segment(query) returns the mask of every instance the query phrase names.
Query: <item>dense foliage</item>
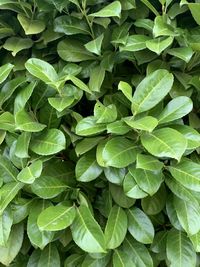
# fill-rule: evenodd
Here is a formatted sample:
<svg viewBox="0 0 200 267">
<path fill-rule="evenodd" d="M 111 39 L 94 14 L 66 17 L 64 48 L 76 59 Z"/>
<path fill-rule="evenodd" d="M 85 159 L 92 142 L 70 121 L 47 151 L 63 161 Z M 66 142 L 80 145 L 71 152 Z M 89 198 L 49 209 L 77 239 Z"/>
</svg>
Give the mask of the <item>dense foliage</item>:
<svg viewBox="0 0 200 267">
<path fill-rule="evenodd" d="M 138 267 L 169 266 L 192 267 L 199 266 L 200 238 L 200 121 L 199 117 L 200 87 L 200 1 L 146 0 L 122 0 L 118 1 L 96 0 L 0 0 L 0 39 L 1 43 L 0 58 L 0 237 L 0 266 L 27 267 Z"/>
</svg>

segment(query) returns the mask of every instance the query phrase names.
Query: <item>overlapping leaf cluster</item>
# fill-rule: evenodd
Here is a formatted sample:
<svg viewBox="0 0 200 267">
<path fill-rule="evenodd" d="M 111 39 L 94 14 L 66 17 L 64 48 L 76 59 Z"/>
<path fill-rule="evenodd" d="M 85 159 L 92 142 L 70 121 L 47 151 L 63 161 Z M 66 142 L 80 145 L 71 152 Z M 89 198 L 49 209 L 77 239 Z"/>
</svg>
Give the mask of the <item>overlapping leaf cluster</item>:
<svg viewBox="0 0 200 267">
<path fill-rule="evenodd" d="M 96 0 L 0 0 L 0 109 L 0 258 L 1 266 L 23 267 L 112 267 L 137 267 L 170 266 L 193 267 L 198 266 L 200 247 L 200 121 L 199 117 L 200 87 L 200 1 L 146 0 L 122 0 L 118 1 Z"/>
</svg>

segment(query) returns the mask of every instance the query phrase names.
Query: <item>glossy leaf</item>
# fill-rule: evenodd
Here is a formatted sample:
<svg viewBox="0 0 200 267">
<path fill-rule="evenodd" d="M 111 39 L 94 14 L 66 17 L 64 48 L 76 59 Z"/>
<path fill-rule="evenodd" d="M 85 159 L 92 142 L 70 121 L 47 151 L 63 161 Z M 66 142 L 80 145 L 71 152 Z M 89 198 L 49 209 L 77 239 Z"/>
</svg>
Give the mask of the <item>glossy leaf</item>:
<svg viewBox="0 0 200 267">
<path fill-rule="evenodd" d="M 99 11 L 94 13 L 90 14 L 90 16 L 97 17 L 111 17 L 115 16 L 120 17 L 121 9 L 121 5 L 119 1 L 114 1 L 114 2 L 106 6 Z"/>
</svg>

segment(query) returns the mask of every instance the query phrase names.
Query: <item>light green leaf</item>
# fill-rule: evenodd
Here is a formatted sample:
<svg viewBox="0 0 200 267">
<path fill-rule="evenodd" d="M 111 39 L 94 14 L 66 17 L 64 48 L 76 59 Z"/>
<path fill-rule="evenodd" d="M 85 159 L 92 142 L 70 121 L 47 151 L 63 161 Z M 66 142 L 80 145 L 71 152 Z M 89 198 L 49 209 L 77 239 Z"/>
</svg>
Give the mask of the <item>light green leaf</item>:
<svg viewBox="0 0 200 267">
<path fill-rule="evenodd" d="M 52 65 L 51 65 L 47 62 L 40 59 L 34 58 L 32 58 L 28 60 L 27 61 L 25 64 L 26 69 L 34 76 L 46 83 L 48 84 L 51 83 L 56 83 L 58 80 L 58 76 L 55 70 Z"/>
<path fill-rule="evenodd" d="M 98 134 L 106 130 L 106 125 L 104 124 L 97 124 L 96 119 L 95 117 L 91 116 L 84 118 L 77 123 L 75 131 L 77 135 L 86 136 L 88 136 L 93 135 L 98 133 Z"/>
<path fill-rule="evenodd" d="M 126 253 L 118 249 L 116 249 L 113 254 L 113 267 L 136 267 L 136 266 L 133 262 L 128 256 Z"/>
<path fill-rule="evenodd" d="M 142 81 L 137 87 L 134 93 L 133 99 L 132 102 L 132 109 L 135 114 L 143 112 L 148 110 L 152 108 L 156 105 L 168 94 L 171 89 L 173 82 L 173 75 L 168 72 L 167 70 L 161 69 L 155 71 L 142 80 Z"/>
<path fill-rule="evenodd" d="M 18 224 L 13 226 L 7 243 L 6 246 L 0 246 L 0 262 L 4 265 L 9 266 L 10 264 L 15 258 L 19 252 L 21 248 L 23 240 L 24 233 L 24 229 L 23 224 Z"/>
<path fill-rule="evenodd" d="M 166 23 L 165 18 L 164 16 L 160 16 L 158 14 L 154 21 L 153 33 L 155 37 L 162 36 L 174 36 L 176 35 L 172 26 Z"/>
<path fill-rule="evenodd" d="M 0 83 L 4 82 L 10 73 L 14 66 L 13 64 L 8 63 L 6 64 L 1 66 L 0 69 Z"/>
<path fill-rule="evenodd" d="M 119 135 L 123 135 L 129 132 L 131 129 L 124 121 L 120 120 L 116 121 L 112 123 L 107 124 L 107 133 L 111 133 Z"/>
<path fill-rule="evenodd" d="M 111 3 L 103 8 L 99 11 L 91 14 L 88 16 L 97 17 L 120 17 L 121 15 L 121 3 L 119 1 L 115 1 Z"/>
<path fill-rule="evenodd" d="M 0 168 L 1 178 L 3 178 L 4 182 L 8 183 L 9 182 L 17 181 L 18 170 L 17 169 L 11 162 L 7 157 L 0 155 Z"/>
<path fill-rule="evenodd" d="M 99 101 L 98 100 L 94 107 L 94 116 L 97 121 L 97 123 L 110 123 L 116 120 L 117 118 L 117 109 L 115 105 L 113 104 L 107 105 L 109 106 L 105 106 Z"/>
<path fill-rule="evenodd" d="M 169 102 L 161 113 L 158 118 L 159 122 L 159 124 L 165 123 L 176 120 L 183 117 L 189 113 L 193 108 L 193 104 L 191 99 L 189 97 L 185 96 L 180 96 L 173 99 Z"/>
<path fill-rule="evenodd" d="M 1 187 L 0 192 L 0 216 L 6 208 L 15 197 L 23 186 L 23 184 L 22 183 L 14 182 L 10 182 Z"/>
<path fill-rule="evenodd" d="M 142 244 L 133 239 L 131 236 L 127 236 L 124 241 L 123 246 L 124 251 L 127 255 L 127 257 L 131 259 L 135 265 L 135 266 L 139 267 L 143 267 L 147 266 L 149 267 L 153 267 L 153 262 L 151 257 L 149 253 L 147 248 Z"/>
<path fill-rule="evenodd" d="M 127 230 L 127 216 L 123 209 L 121 207 L 117 206 L 113 206 L 110 212 L 107 223 L 105 229 L 105 234 L 106 246 L 107 248 L 112 249 L 117 248 L 123 241 L 125 237 Z"/>
<path fill-rule="evenodd" d="M 136 168 L 152 171 L 161 170 L 163 168 L 164 164 L 154 157 L 149 155 L 141 154 L 137 154 L 136 164 Z"/>
<path fill-rule="evenodd" d="M 170 37 L 165 38 L 161 37 L 158 37 L 158 38 L 147 41 L 146 42 L 146 47 L 150 50 L 158 54 L 159 56 L 163 50 L 164 51 L 168 46 L 170 46 L 172 43 L 174 38 L 170 36 Z"/>
<path fill-rule="evenodd" d="M 15 150 L 15 155 L 20 158 L 28 158 L 29 156 L 28 152 L 30 140 L 31 140 L 31 133 L 27 132 L 24 132 L 18 137 Z"/>
<path fill-rule="evenodd" d="M 149 195 L 141 189 L 136 182 L 134 178 L 131 174 L 132 173 L 128 172 L 124 179 L 123 184 L 123 188 L 125 195 L 129 197 L 130 198 L 136 199 L 140 199 L 145 197 Z"/>
<path fill-rule="evenodd" d="M 34 120 L 31 115 L 24 110 L 21 110 L 17 112 L 15 116 L 16 129 L 19 130 L 29 132 L 39 132 L 43 130 L 46 126 L 46 125 L 39 123 Z"/>
<path fill-rule="evenodd" d="M 121 185 L 125 176 L 126 172 L 126 170 L 127 169 L 123 168 L 118 169 L 120 168 L 106 167 L 108 168 L 104 168 L 104 172 L 105 176 L 109 182 L 112 182 L 110 183 Z"/>
<path fill-rule="evenodd" d="M 13 223 L 13 214 L 11 208 L 6 208 L 0 217 L 0 247 L 2 246 L 6 247 L 9 236 L 10 235 L 11 227 Z"/>
<path fill-rule="evenodd" d="M 48 98 L 48 100 L 49 104 L 59 112 L 61 112 L 66 108 L 71 106 L 71 105 L 74 101 L 75 100 L 73 96 L 67 96 L 65 97 L 52 97 Z"/>
<path fill-rule="evenodd" d="M 170 128 L 163 128 L 154 131 L 151 133 L 146 133 L 141 136 L 141 141 L 146 150 L 153 155 L 161 158 L 166 157 L 177 159 L 179 162 L 181 158 L 187 147 L 187 141 L 182 134 L 175 130 Z"/>
<path fill-rule="evenodd" d="M 186 233 L 173 229 L 169 231 L 167 238 L 167 248 L 166 246 L 167 256 L 168 259 L 171 263 L 171 267 L 184 266 L 186 266 L 191 267 L 196 266 L 196 254 L 193 247 L 191 242 L 187 236 Z"/>
<path fill-rule="evenodd" d="M 111 41 L 114 46 L 116 46 L 116 44 L 121 44 L 125 45 L 128 37 L 128 33 L 131 26 L 131 23 L 128 23 L 126 22 L 121 25 L 116 27 L 115 27 L 112 33 L 112 41 Z"/>
<path fill-rule="evenodd" d="M 150 38 L 148 36 L 144 35 L 139 35 L 140 34 L 136 35 L 131 35 L 128 37 L 126 42 L 125 45 L 121 45 L 120 48 L 121 53 L 123 51 L 128 51 L 133 52 L 142 50 L 146 48 L 146 40 L 147 42 Z"/>
<path fill-rule="evenodd" d="M 122 168 L 127 166 L 132 163 L 135 162 L 138 149 L 137 145 L 132 141 L 131 141 L 124 137 L 114 137 L 106 143 L 102 154 L 103 160 L 106 166 L 110 166 L 118 168 Z"/>
<path fill-rule="evenodd" d="M 188 235 L 193 235 L 200 231 L 200 223 L 199 219 L 200 215 L 200 208 L 198 203 L 196 203 L 196 204 L 192 202 L 186 201 L 175 196 L 173 196 L 173 201 L 174 205 L 177 215 L 179 221 L 184 230 L 186 231 Z"/>
<path fill-rule="evenodd" d="M 49 129 L 38 135 L 35 135 L 32 139 L 30 145 L 30 149 L 34 152 L 39 155 L 49 155 L 57 153 L 64 149 L 65 149 L 66 143 L 65 137 L 61 130 L 55 129 Z"/>
<path fill-rule="evenodd" d="M 1 114 L 0 117 L 0 129 L 3 130 L 13 132 L 15 129 L 15 123 L 14 116 L 9 112 L 5 112 Z"/>
<path fill-rule="evenodd" d="M 34 193 L 38 196 L 44 199 L 49 199 L 55 197 L 64 191 L 68 188 L 67 184 L 62 181 L 59 177 L 45 176 L 42 175 L 38 180 L 37 178 L 33 184 L 31 184 L 31 188 L 33 192 Z"/>
<path fill-rule="evenodd" d="M 11 51 L 13 56 L 15 57 L 17 53 L 21 51 L 22 50 L 27 49 L 31 47 L 32 47 L 33 43 L 33 41 L 29 38 L 28 38 L 11 37 L 7 39 L 3 46 L 3 48 L 9 51 Z"/>
<path fill-rule="evenodd" d="M 84 139 L 77 143 L 75 149 L 77 156 L 81 155 L 89 151 L 94 147 L 98 145 L 98 143 L 104 138 L 100 136 L 98 137 L 84 138 Z"/>
<path fill-rule="evenodd" d="M 50 243 L 42 250 L 38 263 L 37 267 L 59 267 L 61 266 L 60 262 L 60 258 L 57 247 L 54 243 Z"/>
<path fill-rule="evenodd" d="M 17 176 L 17 180 L 18 180 L 23 183 L 28 184 L 32 184 L 35 180 L 36 178 L 40 177 L 42 170 L 42 161 L 38 160 L 34 162 L 29 166 L 28 166 L 21 170 L 19 174 Z"/>
<path fill-rule="evenodd" d="M 33 20 L 26 17 L 20 14 L 19 15 L 18 13 L 17 18 L 25 32 L 26 36 L 27 35 L 37 34 L 41 32 L 45 29 L 45 25 L 43 21 L 41 20 Z"/>
<path fill-rule="evenodd" d="M 73 239 L 76 244 L 83 250 L 90 253 L 100 253 L 105 252 L 105 241 L 103 233 L 99 225 L 95 220 L 88 207 L 84 206 L 80 206 L 77 210 L 77 214 L 71 226 L 71 230 Z"/>
<path fill-rule="evenodd" d="M 121 82 L 118 84 L 118 89 L 121 90 L 128 100 L 132 101 L 132 87 L 127 83 L 123 81 L 119 81 Z"/>
<path fill-rule="evenodd" d="M 154 229 L 153 225 L 151 221 L 145 213 L 141 210 L 138 208 L 134 207 L 132 208 L 127 210 L 128 222 L 128 230 L 130 233 L 135 239 L 141 243 L 145 244 L 149 244 L 152 243 L 154 236 Z"/>
<path fill-rule="evenodd" d="M 76 213 L 75 207 L 71 205 L 68 203 L 61 203 L 58 205 L 49 207 L 41 212 L 37 220 L 37 223 L 40 230 L 42 231 L 46 230 L 47 231 L 58 231 L 66 228 L 71 225 L 75 217 Z"/>
<path fill-rule="evenodd" d="M 175 125 L 169 126 L 181 133 L 187 140 L 187 149 L 194 149 L 199 147 L 200 145 L 200 136 L 199 132 L 198 132 L 193 128 L 189 126 L 185 125 L 177 125 L 179 124 Z"/>
<path fill-rule="evenodd" d="M 104 34 L 102 34 L 95 39 L 89 42 L 84 45 L 87 50 L 92 53 L 99 55 L 101 55 L 101 48 L 104 36 Z"/>
<path fill-rule="evenodd" d="M 190 236 L 189 237 L 189 238 L 191 241 L 196 252 L 200 252 L 200 230 L 197 234 Z"/>
<path fill-rule="evenodd" d="M 193 50 L 189 47 L 177 47 L 179 48 L 174 48 L 167 50 L 167 53 L 171 55 L 181 59 L 185 61 L 187 63 L 189 62 L 192 57 L 193 53 Z"/>
<path fill-rule="evenodd" d="M 87 23 L 83 20 L 81 20 L 75 17 L 67 15 L 68 16 L 64 15 L 64 16 L 57 17 L 54 21 L 54 31 L 59 33 L 63 33 L 67 35 L 82 34 L 86 34 L 86 35 L 90 34 L 90 32 Z"/>
<path fill-rule="evenodd" d="M 152 196 L 153 195 L 157 192 L 160 186 L 163 181 L 163 177 L 162 172 L 158 170 L 152 171 L 141 169 L 136 169 L 135 166 L 130 166 L 129 169 L 129 171 L 134 178 L 139 187 L 145 192 Z"/>
<path fill-rule="evenodd" d="M 101 91 L 101 87 L 103 83 L 105 76 L 105 72 L 104 68 L 100 67 L 102 66 L 98 66 L 96 67 L 92 69 L 91 68 L 90 76 L 89 85 L 89 89 L 93 92 L 99 92 Z"/>
<path fill-rule="evenodd" d="M 155 118 L 151 116 L 146 116 L 142 118 L 138 119 L 135 119 L 134 116 L 129 116 L 131 117 L 127 117 L 123 118 L 124 122 L 132 128 L 134 129 L 141 130 L 145 131 L 152 132 L 154 129 L 158 124 L 158 120 Z"/>
<path fill-rule="evenodd" d="M 84 45 L 79 42 L 79 41 L 72 39 L 66 39 L 64 40 L 59 42 L 58 45 L 58 53 L 61 58 L 66 61 L 73 62 L 78 62 L 87 60 L 91 60 L 95 59 L 95 56 L 90 52 L 85 49 Z"/>
<path fill-rule="evenodd" d="M 38 247 L 43 250 L 45 246 L 52 241 L 54 233 L 49 231 L 40 231 L 38 226 L 37 223 L 37 219 L 40 213 L 47 208 L 52 205 L 51 202 L 50 202 L 43 200 L 36 200 L 32 205 L 30 211 L 28 219 L 27 228 L 27 234 L 30 241 L 33 246 Z"/>
<path fill-rule="evenodd" d="M 199 15 L 200 9 L 200 3 L 189 3 L 187 4 L 189 8 L 192 15 L 192 16 L 198 25 L 200 25 L 200 19 Z"/>
<path fill-rule="evenodd" d="M 99 166 L 96 160 L 96 158 L 95 151 L 90 151 L 80 158 L 77 162 L 75 170 L 76 178 L 79 181 L 83 182 L 87 182 L 91 181 L 95 179 L 102 173 L 103 169 L 103 168 Z"/>
</svg>

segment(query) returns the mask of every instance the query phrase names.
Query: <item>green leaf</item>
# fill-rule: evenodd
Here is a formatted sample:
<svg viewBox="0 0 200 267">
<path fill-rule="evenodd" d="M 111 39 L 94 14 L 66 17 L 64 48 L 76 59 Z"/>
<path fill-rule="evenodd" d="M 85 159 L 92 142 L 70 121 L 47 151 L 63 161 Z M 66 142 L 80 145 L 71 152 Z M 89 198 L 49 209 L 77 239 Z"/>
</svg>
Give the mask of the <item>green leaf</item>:
<svg viewBox="0 0 200 267">
<path fill-rule="evenodd" d="M 2 106 L 6 100 L 8 100 L 17 88 L 25 82 L 26 82 L 26 78 L 22 77 L 18 77 L 14 79 L 9 81 L 6 83 L 4 85 L 1 89 L 0 94 L 0 106 Z"/>
<path fill-rule="evenodd" d="M 37 34 L 41 32 L 45 29 L 45 25 L 43 21 L 39 20 L 33 20 L 26 17 L 20 14 L 18 14 L 17 18 L 25 32 L 26 36 L 27 35 Z"/>
<path fill-rule="evenodd" d="M 121 15 L 121 3 L 119 1 L 115 1 L 110 4 L 106 6 L 97 12 L 91 14 L 88 16 L 97 17 L 120 17 Z"/>
<path fill-rule="evenodd" d="M 39 155 L 49 155 L 57 153 L 64 149 L 65 149 L 66 143 L 65 137 L 63 133 L 60 130 L 56 129 L 49 129 L 40 134 L 34 136 L 31 141 L 30 145 L 30 149 L 35 153 Z"/>
<path fill-rule="evenodd" d="M 116 120 L 117 118 L 117 109 L 115 105 L 113 104 L 106 106 L 105 106 L 99 101 L 95 104 L 94 109 L 94 116 L 97 121 L 95 122 L 100 123 L 110 123 Z"/>
<path fill-rule="evenodd" d="M 98 134 L 106 130 L 106 125 L 104 124 L 97 124 L 96 122 L 96 118 L 92 116 L 91 116 L 84 118 L 77 123 L 75 131 L 77 135 L 86 136 L 94 135 L 98 133 Z"/>
<path fill-rule="evenodd" d="M 141 189 L 136 182 L 134 178 L 131 174 L 132 173 L 128 172 L 124 179 L 123 184 L 123 188 L 125 195 L 129 197 L 129 198 L 138 199 L 146 197 L 148 194 Z"/>
<path fill-rule="evenodd" d="M 129 208 L 134 205 L 135 201 L 135 199 L 130 198 L 127 196 L 125 194 L 122 187 L 114 184 L 110 183 L 110 190 L 112 197 L 116 204 L 123 208 Z"/>
<path fill-rule="evenodd" d="M 121 207 L 117 206 L 113 206 L 110 212 L 107 223 L 105 229 L 105 233 L 106 247 L 109 249 L 113 249 L 118 247 L 123 241 L 125 237 L 127 230 L 127 216 L 123 209 Z"/>
<path fill-rule="evenodd" d="M 11 227 L 13 223 L 13 217 L 12 210 L 10 208 L 6 208 L 3 213 L 0 217 L 0 246 L 2 246 L 6 247 L 11 230 Z"/>
<path fill-rule="evenodd" d="M 173 126 L 169 126 L 176 130 L 180 132 L 187 140 L 187 149 L 194 149 L 200 146 L 200 135 L 196 130 L 189 126 L 185 125 L 171 125 Z"/>
<path fill-rule="evenodd" d="M 145 131 L 152 132 L 154 129 L 158 124 L 158 120 L 155 118 L 151 116 L 146 116 L 142 118 L 138 119 L 135 119 L 134 116 L 129 116 L 131 117 L 127 117 L 123 118 L 124 122 L 132 128 L 134 129 L 141 130 Z"/>
<path fill-rule="evenodd" d="M 112 41 L 111 41 L 114 46 L 116 46 L 116 44 L 121 44 L 125 45 L 128 37 L 128 33 L 131 26 L 131 25 L 132 24 L 124 22 L 126 23 L 121 24 L 123 25 L 118 26 L 115 28 L 114 29 L 112 33 Z M 124 0 L 122 3 L 123 4 Z"/>
<path fill-rule="evenodd" d="M 85 138 L 76 144 L 75 150 L 77 155 L 78 156 L 79 156 L 89 151 L 93 148 L 98 145 L 98 143 L 104 138 L 100 136 L 99 137 L 95 137 Z"/>
<path fill-rule="evenodd" d="M 22 189 L 23 185 L 22 183 L 14 182 L 10 182 L 1 187 L 0 192 L 0 214 L 1 216 L 3 212 L 10 203 L 15 197 L 21 189 Z"/>
<path fill-rule="evenodd" d="M 58 251 L 58 250 L 55 244 L 50 243 L 50 244 L 43 249 L 40 256 L 37 267 L 59 267 L 61 266 L 60 261 L 60 257 Z"/>
<path fill-rule="evenodd" d="M 90 253 L 100 253 L 105 252 L 105 241 L 103 233 L 99 225 L 94 218 L 90 211 L 88 207 L 84 206 L 80 206 L 77 210 L 77 214 L 71 226 L 71 230 L 73 239 L 76 244 L 83 250 Z"/>
<path fill-rule="evenodd" d="M 63 33 L 67 35 L 82 34 L 86 34 L 86 35 L 90 34 L 90 32 L 88 26 L 85 21 L 79 19 L 75 17 L 69 16 L 64 15 L 64 16 L 57 17 L 54 22 L 54 31 L 59 33 Z"/>
<path fill-rule="evenodd" d="M 84 256 L 85 255 L 77 254 L 71 254 L 73 255 L 68 256 L 65 261 L 64 266 L 65 267 L 73 267 L 77 265 L 77 264 L 81 264 L 83 262 Z"/>
<path fill-rule="evenodd" d="M 173 75 L 171 74 L 166 70 L 161 69 L 155 71 L 142 80 L 142 81 L 137 87 L 134 94 L 132 102 L 132 108 L 135 114 L 143 112 L 148 110 L 152 108 L 156 105 L 168 94 L 171 89 L 173 82 Z"/>
<path fill-rule="evenodd" d="M 12 38 L 8 38 L 4 44 L 3 47 L 5 49 L 12 52 L 12 55 L 15 57 L 17 53 L 21 51 L 22 50 L 27 49 L 31 47 L 32 47 L 33 43 L 33 41 L 29 38 L 24 38 L 14 37 L 10 37 Z"/>
<path fill-rule="evenodd" d="M 15 129 L 15 123 L 14 116 L 9 112 L 4 112 L 4 113 L 0 115 L 0 129 L 3 130 L 13 132 Z"/>
<path fill-rule="evenodd" d="M 190 98 L 186 96 L 180 96 L 173 99 L 169 102 L 168 103 L 164 109 L 160 114 L 158 118 L 159 122 L 159 124 L 165 123 L 176 120 L 183 117 L 189 113 L 193 108 L 193 104 Z"/>
<path fill-rule="evenodd" d="M 127 39 L 125 45 L 121 45 L 120 48 L 121 53 L 123 51 L 128 51 L 133 52 L 142 50 L 146 48 L 146 40 L 147 42 L 150 38 L 149 37 L 144 35 L 139 35 L 140 34 L 136 35 L 130 35 Z"/>
<path fill-rule="evenodd" d="M 112 123 L 107 124 L 107 133 L 111 133 L 119 135 L 123 135 L 129 132 L 132 129 L 128 126 L 127 126 L 125 122 L 121 120 L 122 121 L 118 120 L 120 121 L 116 121 Z"/>
<path fill-rule="evenodd" d="M 124 168 L 119 168 L 121 169 L 118 168 L 108 167 L 104 169 L 104 173 L 109 182 L 114 183 L 112 184 L 117 184 L 121 185 L 123 181 L 126 171 L 126 169 Z"/>
<path fill-rule="evenodd" d="M 64 97 L 54 97 L 48 98 L 48 100 L 49 104 L 59 112 L 61 112 L 66 108 L 70 106 L 71 106 L 71 105 L 74 101 L 75 100 L 73 96 L 68 96 Z"/>
<path fill-rule="evenodd" d="M 150 50 L 154 52 L 159 55 L 160 55 L 162 51 L 164 51 L 167 47 L 171 45 L 173 41 L 173 37 L 169 36 L 171 37 L 164 38 L 162 37 L 158 37 L 158 38 L 146 41 L 146 47 Z"/>
<path fill-rule="evenodd" d="M 16 129 L 19 130 L 29 132 L 39 132 L 43 130 L 46 126 L 46 125 L 39 123 L 34 120 L 31 115 L 26 112 L 25 110 L 20 110 L 22 111 L 18 111 L 15 116 Z"/>
<path fill-rule="evenodd" d="M 186 149 L 187 145 L 187 141 L 182 134 L 175 130 L 170 128 L 163 128 L 154 131 L 151 133 L 146 133 L 141 136 L 141 141 L 146 150 L 153 155 L 161 158 L 166 157 L 177 159 L 179 162 L 181 158 Z"/>
<path fill-rule="evenodd" d="M 101 48 L 104 36 L 102 33 L 100 36 L 99 36 L 95 39 L 89 42 L 84 45 L 87 50 L 92 53 L 99 55 L 101 55 Z"/>
<path fill-rule="evenodd" d="M 35 180 L 36 178 L 40 177 L 42 170 L 42 161 L 39 160 L 34 162 L 29 166 L 28 166 L 21 170 L 19 174 L 17 176 L 17 180 L 18 180 L 23 183 L 28 184 L 32 184 Z"/>
<path fill-rule="evenodd" d="M 127 166 L 132 163 L 135 162 L 138 149 L 137 145 L 132 141 L 131 141 L 124 137 L 114 137 L 106 143 L 102 154 L 103 160 L 106 166 L 110 166 L 118 168 L 122 168 Z"/>
<path fill-rule="evenodd" d="M 132 101 L 132 87 L 127 83 L 123 81 L 119 81 L 121 82 L 118 84 L 118 89 L 122 91 L 122 92 L 126 97 L 128 100 Z"/>
<path fill-rule="evenodd" d="M 163 168 L 164 164 L 158 160 L 156 158 L 149 155 L 141 154 L 137 154 L 136 164 L 136 168 L 152 171 L 161 170 Z"/>
<path fill-rule="evenodd" d="M 105 72 L 104 68 L 100 67 L 102 66 L 98 66 L 94 68 L 93 68 L 90 73 L 89 88 L 92 92 L 100 92 L 101 90 L 102 85 L 105 77 Z"/>
<path fill-rule="evenodd" d="M 28 158 L 29 156 L 28 152 L 30 140 L 31 140 L 31 133 L 27 132 L 24 132 L 18 137 L 15 150 L 15 155 L 20 158 Z"/>
<path fill-rule="evenodd" d="M 14 226 L 13 227 L 7 243 L 6 246 L 0 246 L 0 262 L 4 265 L 9 266 L 10 264 L 15 258 L 19 252 L 21 248 L 23 240 L 24 230 L 23 224 L 18 224 Z"/>
<path fill-rule="evenodd" d="M 59 42 L 58 45 L 58 54 L 63 60 L 71 62 L 78 62 L 87 60 L 91 60 L 95 59 L 95 57 L 91 52 L 87 51 L 83 45 L 84 44 L 82 44 L 76 40 L 70 39 L 66 39 L 64 40 Z"/>
<path fill-rule="evenodd" d="M 193 247 L 191 242 L 186 235 L 186 233 L 173 229 L 169 231 L 167 238 L 167 245 L 166 249 L 167 253 L 167 257 L 170 262 L 172 267 L 179 266 L 185 266 L 192 267 L 196 265 L 196 254 Z"/>
<path fill-rule="evenodd" d="M 1 66 L 0 69 L 0 83 L 4 82 L 10 73 L 14 66 L 15 65 L 13 65 L 9 63 L 6 64 Z"/>
<path fill-rule="evenodd" d="M 198 217 L 199 219 L 200 213 L 199 209 L 199 205 L 197 202 L 196 204 L 188 201 L 185 201 L 175 196 L 174 195 L 173 200 L 174 205 L 177 215 L 178 219 L 181 225 L 188 235 L 193 235 L 200 231 L 200 223 Z"/>
<path fill-rule="evenodd" d="M 129 169 L 129 171 L 134 178 L 139 187 L 145 192 L 152 196 L 153 195 L 157 192 L 163 180 L 163 176 L 161 171 L 158 170 L 152 171 L 141 169 L 136 169 L 135 166 L 130 166 Z"/>
<path fill-rule="evenodd" d="M 131 259 L 135 265 L 135 266 L 142 267 L 146 266 L 151 267 L 153 267 L 153 262 L 151 257 L 149 253 L 147 248 L 142 244 L 133 239 L 131 236 L 127 236 L 123 244 L 123 248 L 125 253 L 126 253 L 127 257 Z"/>
<path fill-rule="evenodd" d="M 46 176 L 41 176 L 40 178 L 35 180 L 35 181 L 31 186 L 32 191 L 38 196 L 44 199 L 49 199 L 55 197 L 67 189 L 68 187 L 63 181 L 56 177 Z"/>
<path fill-rule="evenodd" d="M 25 107 L 27 102 L 30 98 L 33 92 L 33 91 L 37 84 L 36 82 L 32 82 L 27 85 L 27 86 L 22 88 L 19 92 L 15 98 L 14 105 L 14 114 L 15 114 L 19 111 L 23 110 Z"/>
<path fill-rule="evenodd" d="M 177 47 L 179 48 L 174 48 L 167 50 L 167 53 L 170 55 L 174 56 L 183 60 L 187 63 L 189 62 L 192 57 L 193 53 L 193 50 L 189 47 Z"/>
<path fill-rule="evenodd" d="M 126 253 L 118 249 L 116 249 L 113 254 L 113 267 L 134 267 L 137 265 L 134 265 L 133 261 L 129 258 L 129 256 L 128 258 Z"/>
<path fill-rule="evenodd" d="M 55 70 L 52 65 L 51 65 L 45 61 L 36 58 L 32 58 L 28 60 L 27 61 L 25 64 L 26 69 L 34 76 L 46 83 L 48 84 L 51 83 L 56 83 L 58 80 L 58 76 Z"/>
<path fill-rule="evenodd" d="M 93 151 L 87 153 L 79 159 L 76 165 L 75 171 L 77 180 L 83 182 L 87 182 L 91 181 L 95 179 L 101 174 L 103 170 L 102 167 L 99 166 L 96 160 L 95 152 Z"/>
<path fill-rule="evenodd" d="M 40 213 L 47 208 L 52 205 L 51 203 L 44 200 L 36 200 L 32 205 L 30 211 L 28 219 L 27 228 L 27 234 L 30 241 L 35 247 L 39 247 L 40 249 L 44 249 L 45 246 L 52 241 L 53 237 L 53 232 L 41 231 L 39 229 L 37 223 L 37 219 Z"/>
<path fill-rule="evenodd" d="M 72 206 L 68 203 L 61 203 L 60 205 L 54 206 L 49 207 L 41 212 L 37 220 L 37 222 L 38 226 L 41 231 L 58 231 L 66 228 L 71 225 L 76 215 L 76 211 L 74 206 Z"/>
<path fill-rule="evenodd" d="M 187 4 L 189 8 L 192 15 L 192 16 L 198 25 L 200 25 L 200 20 L 199 16 L 200 8 L 200 3 L 189 3 Z"/>
<path fill-rule="evenodd" d="M 0 168 L 1 176 L 6 183 L 9 182 L 17 181 L 18 170 L 17 169 L 10 161 L 7 157 L 0 155 Z"/>
<path fill-rule="evenodd" d="M 164 16 L 159 16 L 159 15 L 158 13 L 157 17 L 156 17 L 154 22 L 153 33 L 155 37 L 162 36 L 174 36 L 176 35 L 172 26 L 168 24 L 167 23 Z"/>
<path fill-rule="evenodd" d="M 68 75 L 68 79 L 72 81 L 74 85 L 75 85 L 80 89 L 84 91 L 86 91 L 86 92 L 91 94 L 91 91 L 90 90 L 86 84 L 76 77 L 72 75 Z"/>
<path fill-rule="evenodd" d="M 149 244 L 152 243 L 154 236 L 154 229 L 153 225 L 151 221 L 145 213 L 141 210 L 138 208 L 134 207 L 132 208 L 127 210 L 128 222 L 128 230 L 130 233 L 135 239 L 141 243 L 145 244 Z"/>
<path fill-rule="evenodd" d="M 181 184 L 187 188 L 195 191 L 200 192 L 200 164 L 195 163 L 191 161 L 184 161 L 174 166 L 169 166 L 168 168 L 172 176 Z"/>
</svg>

